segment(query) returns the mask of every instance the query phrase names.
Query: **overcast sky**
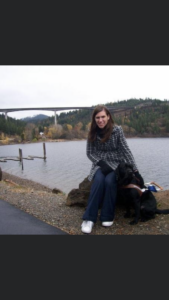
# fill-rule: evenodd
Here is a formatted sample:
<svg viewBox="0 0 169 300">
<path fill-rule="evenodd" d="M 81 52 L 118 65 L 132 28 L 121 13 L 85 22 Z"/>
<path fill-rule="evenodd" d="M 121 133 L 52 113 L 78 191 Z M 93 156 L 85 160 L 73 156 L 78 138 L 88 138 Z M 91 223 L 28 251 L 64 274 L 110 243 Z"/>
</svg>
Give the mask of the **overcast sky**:
<svg viewBox="0 0 169 300">
<path fill-rule="evenodd" d="M 61 107 L 90 106 L 98 104 L 105 104 L 108 102 L 114 102 L 122 100 L 127 100 L 131 98 L 142 99 L 150 98 L 152 99 L 169 100 L 169 65 L 163 66 L 136 66 L 117 66 L 113 65 L 107 66 L 84 65 L 72 66 L 57 65 L 51 66 L 6 66 L 0 65 L 0 108 L 25 108 L 48 107 Z M 8 113 L 8 116 L 18 119 L 30 116 L 34 116 L 41 113 L 49 116 L 53 116 L 54 112 L 42 111 L 23 111 L 19 112 Z"/>
</svg>

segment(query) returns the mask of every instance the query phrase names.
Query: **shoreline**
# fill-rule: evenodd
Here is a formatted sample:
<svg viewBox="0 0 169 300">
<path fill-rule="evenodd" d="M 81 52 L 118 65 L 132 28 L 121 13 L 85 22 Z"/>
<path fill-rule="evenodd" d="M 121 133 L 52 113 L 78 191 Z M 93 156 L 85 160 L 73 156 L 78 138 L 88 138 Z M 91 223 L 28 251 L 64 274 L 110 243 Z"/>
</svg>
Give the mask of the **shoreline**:
<svg viewBox="0 0 169 300">
<path fill-rule="evenodd" d="M 87 138 L 85 139 L 86 138 L 79 139 L 75 138 L 73 139 L 54 139 L 40 140 L 35 142 L 31 141 L 20 142 L 16 143 L 15 141 L 13 144 L 12 139 L 7 141 L 9 142 L 4 142 L 4 143 L 2 142 L 4 141 L 0 140 L 0 146 L 13 145 L 31 144 L 39 143 L 52 142 L 63 142 L 80 141 L 87 140 Z M 148 135 L 144 136 L 133 136 L 125 134 L 126 139 L 136 139 L 140 138 L 138 139 L 147 138 L 169 138 L 169 134 L 168 136 L 152 136 L 154 135 L 146 136 Z"/>
<path fill-rule="evenodd" d="M 0 144 L 0 146 L 15 145 L 31 144 L 41 143 L 52 142 L 50 143 L 55 142 L 63 142 L 80 141 L 87 140 L 83 138 L 84 139 L 58 139 L 40 140 L 35 142 L 31 141 L 19 142 L 21 143 L 17 142 L 19 143 L 14 142 L 14 144 L 12 141 L 8 141 L 8 143 L 3 143 L 1 139 Z"/>
<path fill-rule="evenodd" d="M 14 175 L 12 175 L 6 172 L 2 172 L 2 179 L 0 182 L 0 199 L 5 201 L 43 221 L 64 231 L 72 235 L 84 235 L 81 231 L 82 216 L 84 212 L 84 207 L 76 206 L 66 206 L 66 195 L 62 192 L 56 194 L 52 192 L 52 189 L 31 180 L 23 179 Z M 117 207 L 113 226 L 106 228 L 102 227 L 98 217 L 98 222 L 94 225 L 91 235 L 169 235 L 169 215 L 158 215 L 153 219 L 146 222 L 139 222 L 138 224 L 133 226 L 129 225 L 130 219 L 124 219 L 124 210 Z M 169 190 L 154 193 L 156 197 L 160 209 L 169 208 Z"/>
</svg>

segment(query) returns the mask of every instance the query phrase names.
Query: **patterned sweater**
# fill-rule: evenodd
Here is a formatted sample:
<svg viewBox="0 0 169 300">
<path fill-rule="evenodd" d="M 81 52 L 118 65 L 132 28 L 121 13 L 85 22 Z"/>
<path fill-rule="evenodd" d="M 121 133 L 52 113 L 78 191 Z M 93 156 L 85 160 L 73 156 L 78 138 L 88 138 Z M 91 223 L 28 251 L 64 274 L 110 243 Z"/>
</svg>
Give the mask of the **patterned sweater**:
<svg viewBox="0 0 169 300">
<path fill-rule="evenodd" d="M 92 161 L 92 165 L 89 176 L 88 177 L 89 181 L 91 181 L 96 171 L 100 168 L 97 164 L 99 160 L 103 160 L 114 170 L 116 169 L 119 163 L 123 161 L 129 163 L 133 165 L 135 170 L 138 170 L 135 160 L 131 151 L 128 145 L 121 126 L 119 126 L 115 125 L 112 131 L 111 138 L 104 143 L 99 142 L 101 139 L 97 133 L 96 141 L 92 142 L 87 141 L 87 145 L 86 152 L 88 158 Z"/>
</svg>

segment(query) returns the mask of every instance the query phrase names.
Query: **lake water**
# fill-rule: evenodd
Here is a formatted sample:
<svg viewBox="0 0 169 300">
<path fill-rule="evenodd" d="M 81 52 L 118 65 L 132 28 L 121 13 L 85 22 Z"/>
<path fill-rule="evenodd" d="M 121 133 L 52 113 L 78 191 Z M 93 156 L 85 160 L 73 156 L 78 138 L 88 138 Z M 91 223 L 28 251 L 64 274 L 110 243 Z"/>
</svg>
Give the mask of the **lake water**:
<svg viewBox="0 0 169 300">
<path fill-rule="evenodd" d="M 9 160 L 6 162 L 0 162 L 1 171 L 7 172 L 22 178 L 32 180 L 42 184 L 50 188 L 57 188 L 68 194 L 72 189 L 77 188 L 84 178 L 88 176 L 92 164 L 86 155 L 86 141 L 67 141 L 65 142 L 45 142 L 46 152 L 46 160 L 38 158 L 34 158 L 34 160 L 23 160 L 23 171 L 21 162 Z M 134 156 L 140 172 L 146 182 L 154 181 L 164 188 L 164 190 L 169 189 L 169 138 L 132 138 L 127 140 L 128 144 Z M 39 156 L 43 157 L 43 143 L 34 143 L 30 144 L 21 144 L 0 146 L 0 158 L 11 156 L 15 157 L 19 156 L 19 149 L 22 149 L 23 157 L 34 156 Z"/>
</svg>

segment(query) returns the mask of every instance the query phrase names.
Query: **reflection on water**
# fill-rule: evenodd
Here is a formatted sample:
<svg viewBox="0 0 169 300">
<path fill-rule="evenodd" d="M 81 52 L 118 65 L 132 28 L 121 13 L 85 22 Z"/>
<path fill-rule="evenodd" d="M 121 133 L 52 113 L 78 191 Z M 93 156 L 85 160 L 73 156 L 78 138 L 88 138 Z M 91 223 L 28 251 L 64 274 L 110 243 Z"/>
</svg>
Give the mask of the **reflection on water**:
<svg viewBox="0 0 169 300">
<path fill-rule="evenodd" d="M 67 141 L 65 142 L 49 142 L 45 143 L 46 147 L 46 160 L 38 158 L 34 158 L 34 160 L 23 160 L 23 170 L 20 162 L 9 160 L 5 163 L 0 162 L 0 166 L 2 170 L 17 176 L 35 181 L 51 188 L 58 188 L 67 194 L 71 190 L 79 187 L 79 183 L 88 175 L 91 167 L 91 163 L 86 155 L 86 141 Z M 127 139 L 128 144 L 135 158 L 140 172 L 143 177 L 145 182 L 155 181 L 156 182 L 165 189 L 169 189 L 169 138 L 135 138 L 133 139 Z M 34 144 L 25 144 L 0 146 L 0 157 L 13 156 L 19 156 L 19 149 L 22 149 L 23 157 L 26 157 L 30 155 L 43 157 L 43 143 L 36 143 Z"/>
</svg>

